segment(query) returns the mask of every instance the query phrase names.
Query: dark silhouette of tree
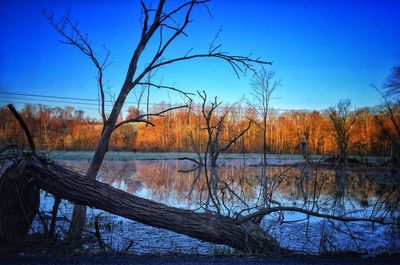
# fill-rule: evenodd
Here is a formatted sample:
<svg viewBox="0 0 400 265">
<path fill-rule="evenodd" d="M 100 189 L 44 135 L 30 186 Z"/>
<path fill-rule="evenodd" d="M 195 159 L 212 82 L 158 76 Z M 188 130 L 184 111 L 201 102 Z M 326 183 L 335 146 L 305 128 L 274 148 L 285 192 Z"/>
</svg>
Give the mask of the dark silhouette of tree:
<svg viewBox="0 0 400 265">
<path fill-rule="evenodd" d="M 231 138 L 222 140 L 221 137 L 224 128 L 227 124 L 227 119 L 232 110 L 236 104 L 230 105 L 232 106 L 225 110 L 220 115 L 216 114 L 217 109 L 221 106 L 222 102 L 218 101 L 217 97 L 210 101 L 210 105 L 211 106 L 207 107 L 207 95 L 205 91 L 198 93 L 202 100 L 202 114 L 204 119 L 205 125 L 204 129 L 207 133 L 207 144 L 206 149 L 204 153 L 205 157 L 204 160 L 205 160 L 204 164 L 208 163 L 207 162 L 207 155 L 211 156 L 210 157 L 210 165 L 214 167 L 217 165 L 217 161 L 220 154 L 226 152 L 233 144 L 237 142 L 239 138 L 249 130 L 252 124 L 251 119 L 245 129 L 235 133 Z"/>
<path fill-rule="evenodd" d="M 383 84 L 383 88 L 386 92 L 386 96 L 398 96 L 400 93 L 400 66 L 398 65 L 392 67 L 390 75 L 387 77 L 385 83 Z"/>
<path fill-rule="evenodd" d="M 381 90 L 375 87 L 382 97 L 384 101 L 381 105 L 377 107 L 377 113 L 376 120 L 385 138 L 390 142 L 391 150 L 391 158 L 394 165 L 398 167 L 400 164 L 400 100 L 398 97 L 400 94 L 400 66 L 394 66 L 391 71 L 391 73 L 386 79 L 382 87 L 382 90 L 386 91 L 386 94 L 382 93 Z"/>
</svg>

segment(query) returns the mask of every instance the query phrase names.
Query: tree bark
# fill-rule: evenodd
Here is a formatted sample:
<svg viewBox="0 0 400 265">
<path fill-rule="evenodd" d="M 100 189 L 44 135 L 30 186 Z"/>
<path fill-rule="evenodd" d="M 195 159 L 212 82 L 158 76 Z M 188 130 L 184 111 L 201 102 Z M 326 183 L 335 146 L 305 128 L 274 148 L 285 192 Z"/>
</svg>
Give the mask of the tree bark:
<svg viewBox="0 0 400 265">
<path fill-rule="evenodd" d="M 127 95 L 129 91 L 129 85 L 124 84 L 111 112 L 110 116 L 107 121 L 104 125 L 102 134 L 97 145 L 92 159 L 86 174 L 86 177 L 90 179 L 95 179 L 100 169 L 106 153 L 107 153 L 108 149 L 109 140 L 114 129 L 117 119 Z M 86 217 L 86 206 L 82 205 L 75 205 L 73 210 L 73 214 L 71 220 L 71 224 L 69 228 L 68 234 L 71 239 L 80 239 L 84 228 Z M 126 80 L 125 83 L 129 83 Z"/>
<path fill-rule="evenodd" d="M 266 136 L 267 130 L 267 123 L 266 118 L 264 118 L 263 123 L 263 131 L 262 129 L 263 133 L 263 165 L 266 166 L 267 164 L 267 134 Z"/>
<path fill-rule="evenodd" d="M 44 164 L 39 161 L 26 159 L 24 162 L 24 172 L 28 172 L 32 176 L 39 187 L 54 195 L 77 204 L 85 205 L 103 210 L 141 223 L 187 235 L 194 238 L 214 243 L 223 244 L 243 251 L 247 253 L 269 253 L 283 251 L 279 246 L 276 240 L 268 235 L 261 227 L 250 222 L 241 224 L 237 224 L 234 219 L 217 214 L 207 213 L 200 213 L 189 210 L 170 207 L 150 200 L 144 199 L 114 188 L 109 185 L 68 170 L 54 163 L 48 163 Z"/>
<path fill-rule="evenodd" d="M 19 160 L 13 162 L 11 160 L 2 160 L 0 166 L 0 244 L 4 244 L 8 241 L 20 241 L 26 237 L 31 226 L 34 217 L 37 213 L 39 207 L 40 199 L 39 189 L 36 184 L 21 177 Z M 36 155 L 36 149 L 33 138 L 26 124 L 12 104 L 7 106 L 17 120 L 24 132 L 31 149 L 31 154 Z"/>
<path fill-rule="evenodd" d="M 5 243 L 9 241 L 21 241 L 27 236 L 34 217 L 38 211 L 40 199 L 39 194 L 39 189 L 35 183 L 29 182 L 24 178 L 21 178 L 18 172 L 18 164 L 15 164 L 7 168 L 0 178 L 0 242 Z"/>
</svg>

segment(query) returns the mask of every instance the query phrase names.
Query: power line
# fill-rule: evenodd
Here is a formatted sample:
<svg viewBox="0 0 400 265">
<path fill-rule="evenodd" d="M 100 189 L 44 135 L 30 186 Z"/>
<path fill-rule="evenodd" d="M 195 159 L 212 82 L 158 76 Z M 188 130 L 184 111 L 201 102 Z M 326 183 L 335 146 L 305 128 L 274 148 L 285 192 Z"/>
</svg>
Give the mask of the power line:
<svg viewBox="0 0 400 265">
<path fill-rule="evenodd" d="M 43 95 L 37 94 L 17 93 L 10 92 L 0 91 L 0 94 L 10 95 L 19 96 L 24 96 L 42 98 L 58 99 L 73 100 L 80 101 L 97 102 L 99 104 L 88 103 L 85 104 L 95 105 L 99 105 L 100 99 L 86 98 L 71 97 L 57 96 Z M 158 103 L 152 103 L 140 102 L 140 105 L 154 105 L 158 106 L 162 104 Z M 133 104 L 136 106 L 139 102 L 125 101 L 125 103 L 129 104 Z M 105 100 L 105 102 L 114 103 L 114 101 L 109 100 Z M 85 103 L 71 102 L 74 104 L 83 104 Z M 177 106 L 179 105 L 167 104 L 173 106 Z M 31 100 L 40 100 L 38 99 L 28 99 Z M 57 103 L 65 103 L 61 101 Z M 67 103 L 72 103 L 70 102 L 64 102 Z M 107 105 L 110 106 L 114 106 L 112 105 Z M 56 101 L 51 101 L 54 102 Z"/>
<path fill-rule="evenodd" d="M 64 103 L 68 105 L 64 105 L 46 104 L 34 103 L 33 104 L 31 100 L 27 100 L 17 101 L 14 99 L 7 100 L 1 99 L 0 98 L 0 102 L 2 102 L 8 104 L 13 104 L 32 105 L 42 105 L 50 107 L 60 107 L 64 108 L 68 107 L 72 107 L 77 110 L 94 110 L 99 111 L 99 109 L 97 108 L 93 108 L 82 106 L 76 106 L 69 104 L 66 102 Z M 127 106 L 125 106 L 122 108 L 127 110 L 129 107 Z M 111 108 L 112 107 L 107 107 L 109 108 L 105 110 L 107 111 L 108 109 L 110 112 Z"/>
<path fill-rule="evenodd" d="M 4 97 L 0 98 L 0 102 L 7 103 L 5 104 L 13 103 L 11 104 L 16 104 L 29 105 L 27 104 L 36 105 L 40 105 L 42 101 L 44 101 L 54 103 L 61 103 L 57 105 L 51 104 L 45 103 L 47 104 L 41 104 L 50 107 L 72 107 L 78 110 L 94 110 L 98 111 L 101 109 L 97 108 L 84 107 L 88 105 L 93 106 L 98 106 L 98 104 L 94 103 L 75 102 L 67 101 L 63 101 L 47 99 L 40 99 L 24 98 L 18 97 L 2 96 Z M 156 106 L 161 106 L 165 105 L 168 107 L 175 107 L 179 105 L 177 105 L 152 103 L 151 105 Z M 106 109 L 106 111 L 111 111 L 113 105 L 105 105 Z M 124 106 L 122 107 L 123 111 L 127 111 L 131 106 Z M 8 98 L 10 100 L 2 99 L 4 98 Z M 34 102 L 37 101 L 39 102 Z M 83 105 L 85 106 L 80 106 Z"/>
<path fill-rule="evenodd" d="M 4 100 L 0 99 L 0 102 L 3 102 L 7 104 L 20 104 L 24 105 L 31 104 L 30 102 L 23 102 L 17 101 L 11 100 L 13 101 Z M 99 109 L 95 108 L 81 107 L 78 109 L 87 110 L 96 110 L 96 111 Z M 46 106 L 53 107 L 71 107 L 69 106 L 64 106 L 56 105 L 46 104 Z"/>
<path fill-rule="evenodd" d="M 20 93 L 16 93 L 10 92 L 0 91 L 0 94 L 14 95 L 21 96 L 26 96 L 43 98 L 47 98 L 64 99 L 72 100 L 87 101 L 92 101 L 99 102 L 99 99 L 87 98 L 68 97 L 60 96 L 52 96 L 46 95 L 32 94 Z M 110 102 L 112 101 L 109 101 L 105 100 L 105 101 Z M 129 103 L 128 101 L 127 103 Z"/>
<path fill-rule="evenodd" d="M 290 109 L 274 109 L 272 108 L 268 110 L 270 111 L 268 112 L 277 114 L 281 113 L 294 112 L 311 112 L 310 110 L 306 110 L 300 109 L 296 110 Z M 7 104 L 12 103 L 10 104 L 14 104 L 29 105 L 27 104 L 36 105 L 40 105 L 38 104 L 32 104 L 32 102 L 28 101 L 23 102 L 19 101 L 11 100 L 11 101 L 0 99 L 0 102 L 3 102 Z M 94 108 L 78 106 L 77 105 L 76 110 L 100 111 L 99 110 L 98 108 Z M 64 108 L 69 107 L 76 107 L 69 105 L 62 105 L 64 106 L 49 104 L 42 104 L 49 107 L 60 107 Z M 235 107 L 232 109 L 237 110 L 242 110 L 246 111 L 252 108 L 246 107 Z M 198 105 L 191 107 L 197 111 L 201 111 L 201 106 Z M 126 111 L 130 107 L 124 106 L 125 110 L 123 111 Z M 97 113 L 95 114 L 99 115 L 101 114 Z M 222 108 L 221 111 L 223 111 Z"/>
<path fill-rule="evenodd" d="M 63 101 L 59 100 L 45 99 L 35 99 L 29 98 L 17 97 L 3 96 L 3 98 L 8 98 L 14 100 L 27 100 L 42 101 L 47 102 L 60 103 L 71 104 L 86 105 L 90 105 L 96 106 L 100 105 L 97 103 L 79 102 Z M 112 107 L 112 105 L 104 105 L 107 107 Z"/>
<path fill-rule="evenodd" d="M 3 98 L 8 98 L 13 101 L 18 100 L 17 104 L 32 104 L 32 101 L 44 101 L 48 102 L 66 104 L 65 108 L 72 105 L 82 105 L 99 106 L 99 99 L 87 98 L 71 97 L 55 96 L 36 94 L 19 93 L 0 91 L 0 94 L 11 95 L 14 96 L 3 96 Z M 138 105 L 145 106 L 147 105 L 158 107 L 162 106 L 175 107 L 181 106 L 181 105 L 165 103 L 150 103 L 142 102 Z M 270 111 L 277 113 L 298 111 L 299 112 L 310 112 L 310 110 L 302 109 L 296 109 L 298 110 L 290 109 L 276 109 L 271 108 Z M 253 108 L 247 107 L 237 106 L 233 109 L 240 110 L 247 110 Z M 79 106 L 75 106 L 79 109 L 96 110 L 100 110 L 97 108 L 91 108 Z M 137 106 L 139 102 L 131 102 L 127 101 L 124 103 L 133 104 Z M 200 107 L 200 105 L 196 104 L 192 107 L 196 109 Z M 106 108 L 111 108 L 114 106 L 106 104 Z M 132 106 L 123 106 L 126 109 Z M 59 107 L 61 106 L 55 105 L 50 105 L 55 107 Z M 5 100 L 0 100 L 2 102 L 9 102 Z M 107 102 L 113 102 L 108 100 L 104 100 Z M 74 102 L 74 100 L 78 101 L 80 102 Z M 278 97 L 273 99 L 279 99 Z M 26 102 L 20 102 L 21 100 Z M 92 103 L 96 101 L 98 103 Z"/>
</svg>

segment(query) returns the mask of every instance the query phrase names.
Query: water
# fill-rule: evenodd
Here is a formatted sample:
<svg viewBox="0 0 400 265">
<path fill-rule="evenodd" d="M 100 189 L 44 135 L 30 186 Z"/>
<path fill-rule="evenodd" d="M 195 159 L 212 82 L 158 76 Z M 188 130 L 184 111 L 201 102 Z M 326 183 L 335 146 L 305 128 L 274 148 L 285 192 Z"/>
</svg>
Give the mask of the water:
<svg viewBox="0 0 400 265">
<path fill-rule="evenodd" d="M 239 214 L 246 215 L 264 207 L 288 206 L 297 207 L 326 214 L 360 218 L 383 217 L 398 221 L 399 185 L 389 171 L 376 171 L 361 167 L 355 172 L 349 171 L 336 171 L 325 169 L 305 169 L 295 164 L 300 161 L 299 157 L 284 157 L 285 162 L 290 162 L 291 166 L 277 166 L 279 161 L 268 167 L 264 168 L 256 163 L 257 158 L 249 158 L 246 164 L 236 156 L 221 162 L 217 170 L 206 169 L 192 170 L 194 166 L 192 162 L 175 160 L 173 156 L 156 155 L 157 160 L 144 159 L 123 161 L 123 159 L 109 160 L 105 162 L 99 175 L 99 180 L 132 194 L 172 206 L 200 211 L 208 210 L 235 217 Z M 316 253 L 326 251 L 341 251 L 356 250 L 367 253 L 378 253 L 382 251 L 399 251 L 400 242 L 398 226 L 373 225 L 364 222 L 348 223 L 313 217 L 297 212 L 278 212 L 265 217 L 261 224 L 272 235 L 277 238 L 281 245 L 295 250 Z M 104 223 L 110 223 L 113 228 L 103 232 L 106 241 L 120 249 L 134 239 L 131 250 L 136 253 L 155 253 L 178 252 L 201 254 L 213 254 L 226 248 L 206 243 L 175 233 L 143 225 L 118 217 L 102 213 Z M 76 171 L 85 172 L 88 166 L 88 160 L 70 159 L 59 161 Z M 89 210 L 92 216 L 98 215 L 101 211 Z M 50 206 L 49 198 L 43 202 Z"/>
</svg>

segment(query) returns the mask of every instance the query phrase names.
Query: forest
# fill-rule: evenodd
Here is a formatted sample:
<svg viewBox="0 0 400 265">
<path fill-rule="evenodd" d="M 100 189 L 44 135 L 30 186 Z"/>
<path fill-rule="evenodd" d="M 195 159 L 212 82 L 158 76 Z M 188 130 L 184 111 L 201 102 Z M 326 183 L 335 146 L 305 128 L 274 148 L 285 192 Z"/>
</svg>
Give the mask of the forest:
<svg viewBox="0 0 400 265">
<path fill-rule="evenodd" d="M 203 129 L 204 121 L 200 111 L 200 105 L 195 105 L 190 108 L 179 109 L 168 112 L 159 117 L 148 118 L 154 126 L 141 123 L 124 125 L 113 133 L 110 142 L 110 150 L 120 150 L 154 152 L 194 152 L 192 138 L 202 150 L 206 144 L 206 133 Z M 98 141 L 102 128 L 102 123 L 95 119 L 85 116 L 82 110 L 71 108 L 49 107 L 45 105 L 25 105 L 21 111 L 22 116 L 35 136 L 35 143 L 40 150 L 94 150 Z M 268 141 L 268 152 L 275 154 L 301 154 L 298 142 L 304 140 L 306 134 L 310 153 L 318 155 L 333 155 L 338 152 L 334 124 L 330 118 L 330 113 L 334 108 L 324 111 L 275 111 L 271 109 L 268 116 L 268 127 L 266 132 Z M 391 141 L 384 133 L 395 133 L 396 128 L 380 105 L 375 107 L 349 110 L 352 125 L 349 132 L 349 151 L 351 155 L 360 157 L 371 156 L 391 156 Z M 262 153 L 262 145 L 263 133 L 260 120 L 254 108 L 237 106 L 233 108 L 226 104 L 219 109 L 217 115 L 229 109 L 229 114 L 224 123 L 221 139 L 228 139 L 237 132 L 243 130 L 247 125 L 249 119 L 254 121 L 251 127 L 235 144 L 230 147 L 229 152 Z M 7 108 L 3 107 L 0 110 L 0 145 L 4 147 L 10 144 L 20 145 L 25 143 L 25 138 L 17 122 Z M 125 117 L 120 116 L 120 120 L 135 118 L 140 114 L 136 107 L 130 107 Z M 150 112 L 155 113 L 170 107 L 168 103 L 160 103 Z"/>
</svg>

